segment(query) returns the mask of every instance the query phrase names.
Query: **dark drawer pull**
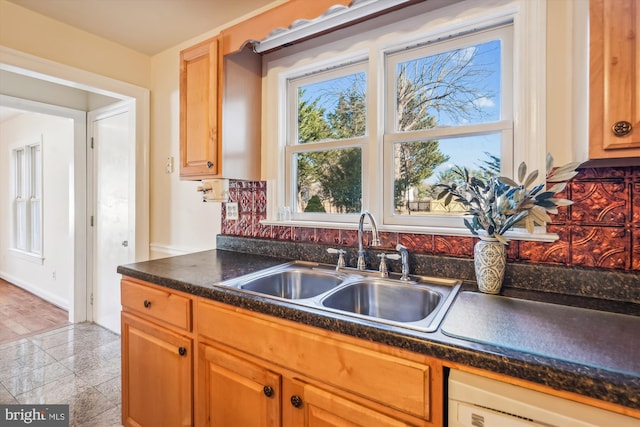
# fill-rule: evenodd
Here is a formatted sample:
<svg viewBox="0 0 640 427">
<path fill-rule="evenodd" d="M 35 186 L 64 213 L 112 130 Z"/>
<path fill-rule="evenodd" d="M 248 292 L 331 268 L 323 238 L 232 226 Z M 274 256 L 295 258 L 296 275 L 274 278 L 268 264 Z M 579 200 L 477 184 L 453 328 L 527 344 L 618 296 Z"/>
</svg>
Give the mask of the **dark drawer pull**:
<svg viewBox="0 0 640 427">
<path fill-rule="evenodd" d="M 290 399 L 291 404 L 296 408 L 300 408 L 302 405 L 302 398 L 296 395 L 292 395 Z"/>
<path fill-rule="evenodd" d="M 178 350 L 179 355 L 181 356 L 185 356 L 187 352 L 187 349 L 184 347 L 179 347 Z"/>
<path fill-rule="evenodd" d="M 264 395 L 268 397 L 272 397 L 274 395 L 274 391 L 272 387 L 267 385 L 263 387 L 263 391 Z"/>
<path fill-rule="evenodd" d="M 144 304 L 143 302 L 145 308 L 147 308 L 147 309 L 151 307 L 151 302 L 148 300 L 144 300 Z"/>
</svg>

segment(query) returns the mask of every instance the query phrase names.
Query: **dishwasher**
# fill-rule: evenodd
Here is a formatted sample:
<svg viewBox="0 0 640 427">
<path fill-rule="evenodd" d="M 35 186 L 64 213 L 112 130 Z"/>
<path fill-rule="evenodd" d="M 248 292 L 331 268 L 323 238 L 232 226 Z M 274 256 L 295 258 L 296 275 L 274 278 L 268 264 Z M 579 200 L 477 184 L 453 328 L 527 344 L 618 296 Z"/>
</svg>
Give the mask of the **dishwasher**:
<svg viewBox="0 0 640 427">
<path fill-rule="evenodd" d="M 450 369 L 448 384 L 448 427 L 636 427 L 640 426 L 640 419 L 634 418 L 543 393 L 457 370 Z"/>
</svg>

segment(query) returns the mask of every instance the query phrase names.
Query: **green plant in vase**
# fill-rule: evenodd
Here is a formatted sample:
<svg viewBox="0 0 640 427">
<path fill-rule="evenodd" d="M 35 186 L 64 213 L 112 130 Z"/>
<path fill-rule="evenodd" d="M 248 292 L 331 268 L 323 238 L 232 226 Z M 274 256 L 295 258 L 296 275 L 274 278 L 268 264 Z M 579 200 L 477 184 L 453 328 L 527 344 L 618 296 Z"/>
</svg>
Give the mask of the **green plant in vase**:
<svg viewBox="0 0 640 427">
<path fill-rule="evenodd" d="M 492 281 L 490 293 L 499 293 L 506 264 L 506 251 L 504 247 L 510 240 L 504 234 L 515 227 L 525 228 L 529 233 L 533 233 L 536 226 L 545 226 L 551 222 L 550 214 L 558 214 L 558 207 L 573 204 L 570 200 L 557 196 L 566 188 L 567 182 L 577 175 L 576 169 L 580 166 L 580 162 L 573 162 L 553 169 L 553 157 L 547 154 L 546 163 L 546 183 L 536 184 L 539 174 L 537 170 L 527 174 L 527 165 L 523 162 L 519 165 L 517 181 L 503 176 L 484 179 L 471 175 L 466 168 L 456 166 L 452 171 L 456 178 L 452 184 L 438 184 L 442 189 L 437 199 L 444 199 L 444 205 L 448 206 L 452 201 L 459 203 L 467 209 L 471 218 L 464 218 L 464 224 L 475 235 L 479 235 L 481 239 L 474 249 L 474 258 L 479 287 L 485 279 Z M 479 264 L 489 263 L 491 268 L 486 272 L 479 271 Z M 482 251 L 487 245 L 491 248 Z M 548 189 L 546 184 L 553 184 Z"/>
</svg>

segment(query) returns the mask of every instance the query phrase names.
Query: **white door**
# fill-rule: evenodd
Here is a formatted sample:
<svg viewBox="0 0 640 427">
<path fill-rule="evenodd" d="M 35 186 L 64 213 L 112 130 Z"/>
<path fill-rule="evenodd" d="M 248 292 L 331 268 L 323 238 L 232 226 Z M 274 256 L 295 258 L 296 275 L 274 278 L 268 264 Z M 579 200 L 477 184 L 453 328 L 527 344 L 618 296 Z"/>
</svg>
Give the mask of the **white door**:
<svg viewBox="0 0 640 427">
<path fill-rule="evenodd" d="M 115 332 L 120 333 L 120 276 L 116 270 L 118 265 L 132 262 L 135 251 L 132 214 L 135 206 L 135 192 L 131 178 L 132 148 L 135 144 L 134 135 L 133 107 L 130 102 L 91 113 L 90 126 L 91 131 L 89 143 L 94 147 L 90 150 L 90 176 L 93 192 L 93 204 L 89 211 L 93 212 L 92 243 L 92 270 L 93 286 L 90 292 L 89 319 Z"/>
</svg>

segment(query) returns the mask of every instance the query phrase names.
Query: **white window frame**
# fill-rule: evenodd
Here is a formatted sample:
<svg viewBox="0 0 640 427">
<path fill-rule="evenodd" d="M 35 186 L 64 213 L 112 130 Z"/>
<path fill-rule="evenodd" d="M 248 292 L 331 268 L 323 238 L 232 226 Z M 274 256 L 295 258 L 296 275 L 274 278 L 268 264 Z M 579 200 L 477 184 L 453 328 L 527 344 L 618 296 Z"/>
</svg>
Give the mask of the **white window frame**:
<svg viewBox="0 0 640 427">
<path fill-rule="evenodd" d="M 512 62 L 512 22 L 498 27 L 477 31 L 467 36 L 456 36 L 441 42 L 432 43 L 428 38 L 424 46 L 410 49 L 403 49 L 398 52 L 391 50 L 386 51 L 386 73 L 385 132 L 383 136 L 383 146 L 384 176 L 388 178 L 393 176 L 394 164 L 394 145 L 398 143 L 433 139 L 462 137 L 494 133 L 501 133 L 501 174 L 509 175 L 513 170 L 513 106 L 511 93 L 513 69 Z M 396 124 L 395 109 L 395 69 L 398 64 L 417 58 L 488 42 L 495 40 L 502 40 L 501 81 L 501 119 L 496 121 L 460 126 L 450 126 L 411 131 L 398 131 L 394 128 Z M 396 225 L 421 226 L 426 224 L 433 227 L 456 227 L 463 223 L 462 215 L 428 215 L 428 217 L 415 215 L 396 215 L 394 205 L 394 181 L 390 179 L 384 182 L 383 212 L 384 224 Z"/>
<path fill-rule="evenodd" d="M 511 171 L 503 169 L 504 174 L 515 176 L 515 167 L 524 160 L 531 169 L 545 170 L 546 148 L 546 2 L 522 0 L 475 0 L 461 2 L 422 14 L 406 17 L 375 29 L 328 42 L 320 38 L 265 56 L 265 70 L 263 108 L 264 114 L 263 177 L 268 183 L 268 218 L 264 223 L 277 225 L 288 224 L 310 227 L 354 229 L 357 222 L 357 215 L 337 223 L 335 219 L 305 220 L 293 217 L 293 221 L 276 221 L 278 207 L 288 206 L 285 188 L 290 188 L 284 174 L 287 135 L 286 98 L 286 83 L 288 78 L 317 70 L 329 64 L 352 61 L 354 57 L 369 58 L 368 85 L 376 85 L 374 90 L 367 93 L 368 111 L 377 111 L 368 115 L 369 142 L 371 146 L 367 154 L 363 153 L 363 195 L 362 208 L 371 211 L 378 219 L 380 229 L 386 231 L 432 234 L 471 236 L 459 217 L 444 222 L 427 224 L 396 223 L 384 214 L 384 185 L 382 181 L 383 159 L 388 156 L 383 145 L 384 125 L 383 98 L 381 77 L 385 70 L 384 59 L 385 52 L 397 50 L 402 46 L 409 46 L 513 22 L 513 154 L 511 158 Z M 554 240 L 555 235 L 530 236 L 523 233 L 511 237 L 532 240 Z"/>
<path fill-rule="evenodd" d="M 12 163 L 13 189 L 12 229 L 13 235 L 11 251 L 21 257 L 29 260 L 42 262 L 43 258 L 43 174 L 42 137 L 40 141 L 23 145 L 14 145 L 10 147 Z"/>
<path fill-rule="evenodd" d="M 365 159 L 368 152 L 368 119 L 366 126 L 367 131 L 363 136 L 349 139 L 312 142 L 304 144 L 298 144 L 297 124 L 298 118 L 297 112 L 298 100 L 297 93 L 299 87 L 348 75 L 364 72 L 366 76 L 368 70 L 366 61 L 351 61 L 346 64 L 339 62 L 328 69 L 320 71 L 309 76 L 299 76 L 287 79 L 288 105 L 295 108 L 289 108 L 287 127 L 288 135 L 285 147 L 285 181 L 287 188 L 285 195 L 285 206 L 289 206 L 292 210 L 292 219 L 296 220 L 325 222 L 323 221 L 348 222 L 352 214 L 311 213 L 297 212 L 294 208 L 297 197 L 296 181 L 297 171 L 295 167 L 293 158 L 296 154 L 317 151 L 324 151 L 342 149 L 357 148 L 361 150 L 362 159 Z M 361 182 L 362 186 L 362 207 L 365 203 L 364 196 L 369 190 L 363 178 L 365 168 L 362 164 Z M 367 96 L 369 91 L 369 80 L 368 75 L 366 79 L 367 89 Z"/>
</svg>

